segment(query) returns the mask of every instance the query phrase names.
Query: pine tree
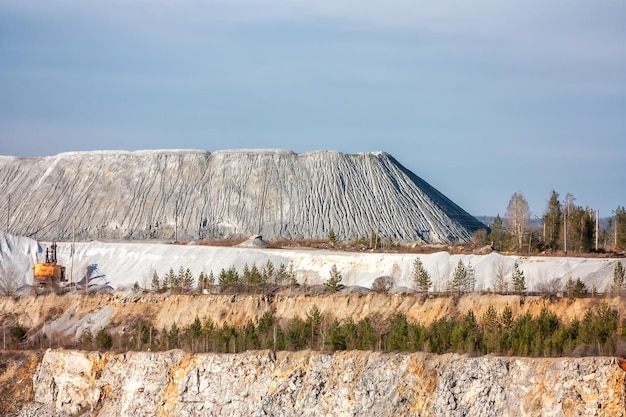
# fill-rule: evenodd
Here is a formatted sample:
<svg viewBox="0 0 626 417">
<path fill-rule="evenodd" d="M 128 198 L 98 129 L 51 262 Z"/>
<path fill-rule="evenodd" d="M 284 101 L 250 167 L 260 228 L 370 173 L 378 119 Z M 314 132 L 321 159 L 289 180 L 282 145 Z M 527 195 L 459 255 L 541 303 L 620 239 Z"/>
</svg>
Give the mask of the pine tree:
<svg viewBox="0 0 626 417">
<path fill-rule="evenodd" d="M 330 272 L 330 276 L 326 283 L 324 284 L 325 286 L 325 290 L 331 292 L 335 292 L 339 283 L 342 279 L 342 275 L 341 274 L 338 270 L 335 263 L 331 267 Z"/>
<path fill-rule="evenodd" d="M 559 194 L 553 190 L 550 198 L 546 212 L 543 217 L 545 234 L 544 238 L 546 246 L 550 249 L 554 250 L 558 249 L 559 238 L 562 224 L 562 213 L 561 204 L 559 201 Z"/>
<path fill-rule="evenodd" d="M 235 288 L 240 288 L 242 281 L 241 277 L 236 269 L 234 265 L 228 269 L 229 280 Z"/>
<path fill-rule="evenodd" d="M 465 285 L 467 277 L 467 271 L 463 262 L 460 258 L 454 272 L 451 284 L 451 291 L 459 295 L 463 293 L 465 288 Z"/>
<path fill-rule="evenodd" d="M 113 343 L 113 339 L 110 333 L 103 328 L 96 333 L 95 340 L 97 348 L 101 350 L 108 350 L 112 347 Z"/>
<path fill-rule="evenodd" d="M 509 329 L 511 326 L 513 322 L 513 315 L 512 310 L 509 304 L 507 303 L 504 308 L 501 314 L 501 317 L 500 322 L 505 329 Z"/>
<path fill-rule="evenodd" d="M 286 264 L 281 263 L 274 277 L 274 283 L 279 286 L 283 285 L 283 284 L 287 279 L 287 274 L 288 276 L 287 269 L 285 265 Z"/>
<path fill-rule="evenodd" d="M 570 277 L 567 282 L 565 288 L 566 292 L 570 298 L 577 298 L 582 296 L 587 293 L 587 288 L 583 281 L 579 278 L 575 281 Z"/>
<path fill-rule="evenodd" d="M 499 251 L 502 250 L 505 245 L 506 235 L 504 228 L 502 219 L 498 213 L 490 225 L 491 230 L 488 236 L 488 240 L 491 241 L 491 244 L 494 249 Z"/>
<path fill-rule="evenodd" d="M 618 251 L 624 250 L 626 247 L 626 210 L 624 207 L 618 206 L 615 212 L 615 219 L 614 228 L 617 233 L 614 237 L 616 244 L 615 250 Z"/>
<path fill-rule="evenodd" d="M 242 282 L 239 274 L 234 266 L 231 266 L 228 270 L 222 269 L 218 277 L 218 281 L 221 291 L 231 288 L 235 289 L 239 289 Z"/>
<path fill-rule="evenodd" d="M 242 273 L 242 279 L 243 283 L 245 286 L 247 291 L 248 291 L 252 281 L 250 268 L 247 262 L 244 266 Z"/>
<path fill-rule="evenodd" d="M 500 323 L 497 312 L 493 306 L 489 305 L 487 309 L 483 315 L 482 322 L 483 320 L 483 326 L 486 330 L 495 332 L 500 329 Z"/>
<path fill-rule="evenodd" d="M 567 232 L 568 248 L 572 248 L 578 253 L 587 253 L 593 248 L 593 244 L 595 232 L 595 225 L 589 210 L 579 206 L 571 206 L 568 216 L 568 230 Z"/>
<path fill-rule="evenodd" d="M 197 289 L 200 294 L 207 288 L 206 278 L 206 274 L 203 272 L 205 271 L 201 271 L 198 277 L 197 284 Z"/>
<path fill-rule="evenodd" d="M 522 293 L 526 291 L 526 287 L 524 273 L 520 270 L 517 260 L 514 265 L 514 271 L 513 269 L 512 279 L 514 292 L 518 293 L 518 294 Z"/>
<path fill-rule="evenodd" d="M 412 274 L 412 278 L 418 290 L 426 293 L 432 284 L 432 281 L 428 272 L 423 265 L 423 264 L 418 256 L 413 263 Z"/>
<path fill-rule="evenodd" d="M 170 348 L 180 348 L 180 332 L 178 327 L 175 321 L 171 326 L 167 336 L 168 340 L 167 343 Z"/>
<path fill-rule="evenodd" d="M 491 304 L 488 308 L 484 313 L 482 319 L 482 326 L 484 330 L 485 343 L 488 353 L 495 352 L 498 350 L 498 341 L 500 333 L 501 327 L 500 321 L 497 313 L 495 309 Z"/>
<path fill-rule="evenodd" d="M 173 284 L 172 287 L 178 289 L 179 289 L 182 293 L 185 276 L 185 270 L 182 265 L 179 268 L 178 274 L 176 275 L 175 282 L 176 285 Z"/>
<path fill-rule="evenodd" d="M 287 278 L 290 287 L 294 288 L 297 284 L 296 272 L 295 271 L 292 263 L 290 263 L 287 272 Z"/>
<path fill-rule="evenodd" d="M 173 270 L 173 268 L 170 268 L 170 269 L 164 278 L 163 284 L 163 288 L 166 289 L 173 288 L 177 286 L 176 280 L 176 276 Z"/>
<path fill-rule="evenodd" d="M 218 276 L 218 285 L 220 286 L 220 290 L 222 291 L 228 287 L 229 283 L 227 271 L 223 268 L 222 268 Z"/>
<path fill-rule="evenodd" d="M 159 277 L 156 271 L 154 271 L 152 278 L 151 284 L 151 288 L 153 291 L 157 291 L 161 289 L 161 285 L 160 282 Z"/>
<path fill-rule="evenodd" d="M 185 292 L 191 291 L 193 287 L 194 283 L 194 278 L 189 268 L 187 268 L 184 272 L 182 281 L 181 285 L 181 289 Z"/>
<path fill-rule="evenodd" d="M 251 286 L 253 290 L 258 290 L 261 285 L 262 278 L 261 277 L 261 273 L 255 263 L 251 268 L 250 271 L 250 286 Z"/>
<path fill-rule="evenodd" d="M 268 282 L 272 282 L 270 280 L 274 272 L 273 271 L 273 264 L 272 267 L 271 274 L 268 273 L 267 265 L 266 265 L 261 269 L 259 277 L 259 286 L 262 293 L 265 293 L 267 286 Z"/>
<path fill-rule="evenodd" d="M 268 282 L 272 282 L 274 279 L 275 273 L 275 269 L 273 263 L 268 259 L 261 273 L 261 288 L 262 286 L 263 290 Z"/>
<path fill-rule="evenodd" d="M 311 348 L 318 349 L 318 341 L 320 334 L 321 330 L 321 326 L 323 317 L 318 307 L 314 304 L 313 306 L 306 315 L 306 324 L 309 329 L 310 327 L 310 338 Z"/>
</svg>

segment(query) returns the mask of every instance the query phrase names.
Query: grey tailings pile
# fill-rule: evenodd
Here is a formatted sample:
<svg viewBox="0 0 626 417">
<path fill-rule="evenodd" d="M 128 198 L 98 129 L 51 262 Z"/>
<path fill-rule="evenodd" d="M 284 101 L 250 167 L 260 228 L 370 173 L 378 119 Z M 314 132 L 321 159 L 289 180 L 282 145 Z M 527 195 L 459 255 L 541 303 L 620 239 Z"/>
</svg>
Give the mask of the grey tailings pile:
<svg viewBox="0 0 626 417">
<path fill-rule="evenodd" d="M 356 239 L 375 232 L 384 239 L 390 237 L 400 242 L 418 241 L 429 243 L 468 241 L 474 231 L 485 226 L 386 153 L 361 153 L 352 155 L 326 151 L 297 154 L 290 151 L 272 150 L 239 151 L 141 151 L 137 152 L 109 151 L 70 153 L 41 158 L 21 158 L 0 156 L 0 195 L 5 196 L 0 203 L 0 211 L 8 214 L 0 227 L 13 234 L 32 237 L 38 240 L 71 240 L 73 234 L 77 240 L 160 239 L 196 240 L 262 235 L 266 238 L 326 238 L 331 229 L 340 240 Z"/>
</svg>

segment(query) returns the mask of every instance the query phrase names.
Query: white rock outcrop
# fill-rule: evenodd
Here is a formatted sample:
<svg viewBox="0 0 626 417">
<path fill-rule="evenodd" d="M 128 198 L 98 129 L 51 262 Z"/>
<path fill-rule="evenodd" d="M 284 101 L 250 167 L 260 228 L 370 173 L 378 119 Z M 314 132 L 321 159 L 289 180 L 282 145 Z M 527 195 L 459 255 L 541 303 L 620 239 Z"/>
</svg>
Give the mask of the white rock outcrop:
<svg viewBox="0 0 626 417">
<path fill-rule="evenodd" d="M 19 416 L 67 416 L 71 415 L 126 416 L 415 416 L 626 416 L 626 375 L 614 358 L 530 358 L 485 356 L 473 358 L 455 355 L 407 354 L 385 354 L 355 351 L 330 354 L 315 352 L 286 352 L 258 351 L 239 354 L 188 354 L 181 351 L 107 354 L 57 350 L 47 352 L 34 378 L 34 400 L 23 409 Z"/>
<path fill-rule="evenodd" d="M 312 152 L 299 154 L 278 150 L 244 150 L 215 152 L 195 151 L 110 151 L 67 153 L 41 158 L 21 158 L 0 156 L 0 195 L 7 196 L 0 201 L 0 211 L 6 214 L 0 228 L 14 234 L 44 240 L 70 240 L 73 234 L 78 240 L 107 239 L 168 239 L 191 240 L 228 237 L 244 237 L 260 234 L 267 238 L 326 238 L 331 229 L 339 239 L 354 239 L 375 232 L 384 237 L 391 237 L 398 241 L 418 241 L 430 243 L 469 240 L 473 232 L 485 226 L 386 153 L 363 153 L 351 155 L 334 152 Z"/>
</svg>

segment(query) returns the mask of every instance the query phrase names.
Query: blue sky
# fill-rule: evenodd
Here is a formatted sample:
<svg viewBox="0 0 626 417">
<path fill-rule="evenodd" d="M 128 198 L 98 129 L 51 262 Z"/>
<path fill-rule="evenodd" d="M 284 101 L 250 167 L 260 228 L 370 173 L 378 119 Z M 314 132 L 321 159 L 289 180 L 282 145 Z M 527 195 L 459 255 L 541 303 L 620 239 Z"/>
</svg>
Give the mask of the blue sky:
<svg viewBox="0 0 626 417">
<path fill-rule="evenodd" d="M 551 190 L 575 195 L 577 204 L 600 210 L 602 217 L 626 202 L 626 3 L 622 0 L 591 1 L 574 0 L 507 2 L 486 0 L 466 1 L 249 0 L 177 1 L 147 0 L 49 0 L 0 0 L 0 155 L 43 156 L 69 151 L 109 149 L 131 150 L 172 148 L 216 150 L 236 148 L 282 148 L 302 152 L 310 150 L 336 150 L 348 153 L 382 150 L 387 152 L 473 215 L 503 214 L 513 192 L 522 192 L 536 216 L 544 212 Z"/>
</svg>

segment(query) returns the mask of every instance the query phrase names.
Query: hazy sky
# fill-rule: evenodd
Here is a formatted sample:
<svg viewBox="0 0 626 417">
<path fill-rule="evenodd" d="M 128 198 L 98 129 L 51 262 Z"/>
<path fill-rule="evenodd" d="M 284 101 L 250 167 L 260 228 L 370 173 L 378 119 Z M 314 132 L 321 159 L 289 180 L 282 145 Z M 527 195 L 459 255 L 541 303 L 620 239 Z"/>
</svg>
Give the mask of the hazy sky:
<svg viewBox="0 0 626 417">
<path fill-rule="evenodd" d="M 601 217 L 626 204 L 626 2 L 622 0 L 527 0 L 522 2 L 439 0 L 299 0 L 169 0 L 0 0 L 0 155 L 41 156 L 76 150 L 191 148 L 211 151 L 235 148 L 283 148 L 301 152 L 311 150 L 336 150 L 348 153 L 384 150 L 473 215 L 504 213 L 512 193 L 522 192 L 536 216 L 544 212 L 551 190 L 575 195 L 577 204 L 600 210 Z"/>
</svg>

